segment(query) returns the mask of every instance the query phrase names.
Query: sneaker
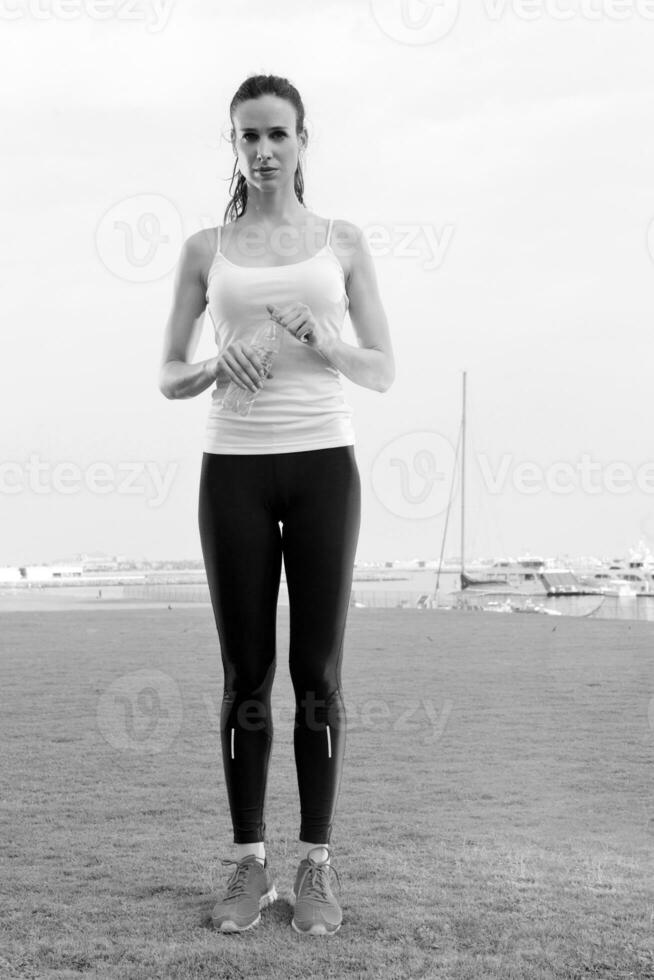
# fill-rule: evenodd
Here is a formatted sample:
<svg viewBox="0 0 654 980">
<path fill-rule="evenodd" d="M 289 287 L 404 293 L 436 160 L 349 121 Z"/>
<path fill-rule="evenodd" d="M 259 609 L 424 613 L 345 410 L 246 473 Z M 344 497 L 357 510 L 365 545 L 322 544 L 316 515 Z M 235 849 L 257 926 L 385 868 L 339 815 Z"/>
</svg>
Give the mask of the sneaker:
<svg viewBox="0 0 654 980">
<path fill-rule="evenodd" d="M 276 900 L 277 894 L 271 873 L 268 867 L 267 856 L 263 866 L 253 853 L 240 861 L 223 859 L 222 865 L 236 865 L 227 883 L 225 892 L 213 909 L 211 917 L 215 928 L 223 932 L 241 932 L 260 923 L 262 909 Z"/>
<path fill-rule="evenodd" d="M 291 924 L 297 933 L 319 935 L 334 934 L 342 925 L 342 911 L 330 887 L 329 872 L 334 871 L 339 882 L 338 873 L 326 861 L 318 863 L 311 858 L 311 851 L 307 858 L 300 862 L 291 896 L 295 907 Z"/>
</svg>

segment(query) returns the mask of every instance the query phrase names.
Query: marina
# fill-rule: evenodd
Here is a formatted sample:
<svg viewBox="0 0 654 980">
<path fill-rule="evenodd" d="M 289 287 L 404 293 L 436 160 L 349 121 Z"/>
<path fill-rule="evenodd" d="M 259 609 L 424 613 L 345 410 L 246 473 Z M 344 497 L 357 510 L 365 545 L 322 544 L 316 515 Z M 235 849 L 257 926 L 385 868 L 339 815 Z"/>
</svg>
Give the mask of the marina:
<svg viewBox="0 0 654 980">
<path fill-rule="evenodd" d="M 534 613 L 580 617 L 654 621 L 654 594 L 648 591 L 621 590 L 612 582 L 599 579 L 597 586 L 566 590 L 560 584 L 549 589 L 562 573 L 548 570 L 562 564 L 555 559 L 543 563 L 543 572 L 523 561 L 501 560 L 501 567 L 490 561 L 475 561 L 466 566 L 471 579 L 485 579 L 486 584 L 460 589 L 460 563 L 447 562 L 440 569 L 436 560 L 371 563 L 355 567 L 351 595 L 351 608 L 467 610 L 471 612 Z M 99 573 L 48 579 L 43 576 L 16 582 L 0 581 L 0 611 L 151 607 L 211 604 L 205 573 L 200 569 L 190 569 L 185 572 L 168 570 L 133 572 L 128 575 Z M 282 570 L 278 606 L 288 606 L 289 600 L 285 577 Z M 608 570 L 612 561 L 608 560 L 600 565 Z M 575 577 L 572 565 L 567 574 Z"/>
</svg>

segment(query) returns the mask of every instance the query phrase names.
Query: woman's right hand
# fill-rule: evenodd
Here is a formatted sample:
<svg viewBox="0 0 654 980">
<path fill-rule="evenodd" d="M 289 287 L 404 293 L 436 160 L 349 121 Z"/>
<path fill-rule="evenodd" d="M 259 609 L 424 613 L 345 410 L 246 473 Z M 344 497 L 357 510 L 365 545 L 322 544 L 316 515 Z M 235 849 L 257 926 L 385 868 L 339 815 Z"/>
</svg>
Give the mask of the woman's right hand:
<svg viewBox="0 0 654 980">
<path fill-rule="evenodd" d="M 228 383 L 232 381 L 246 390 L 259 391 L 263 384 L 263 379 L 266 375 L 263 365 L 253 345 L 242 341 L 236 341 L 226 347 L 222 354 L 217 359 L 216 381 L 218 385 Z M 269 373 L 267 377 L 273 377 Z"/>
</svg>

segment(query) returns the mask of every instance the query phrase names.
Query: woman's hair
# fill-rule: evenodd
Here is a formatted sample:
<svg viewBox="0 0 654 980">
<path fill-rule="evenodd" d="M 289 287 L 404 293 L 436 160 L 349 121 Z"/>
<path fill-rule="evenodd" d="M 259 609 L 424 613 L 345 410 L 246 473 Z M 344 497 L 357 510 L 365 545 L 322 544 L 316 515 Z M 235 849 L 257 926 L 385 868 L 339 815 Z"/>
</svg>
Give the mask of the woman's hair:
<svg viewBox="0 0 654 980">
<path fill-rule="evenodd" d="M 234 111 L 243 102 L 267 94 L 271 94 L 289 101 L 296 110 L 296 134 L 299 135 L 304 128 L 305 114 L 304 106 L 299 93 L 288 79 L 274 75 L 254 75 L 247 78 L 239 87 L 230 104 L 230 115 L 233 137 Z M 238 170 L 238 159 L 236 159 L 229 189 L 231 197 L 224 214 L 223 223 L 234 220 L 244 213 L 248 195 L 246 178 Z M 299 159 L 294 179 L 294 188 L 298 200 L 303 206 L 304 181 Z M 236 188 L 232 194 L 232 187 L 236 180 Z"/>
</svg>

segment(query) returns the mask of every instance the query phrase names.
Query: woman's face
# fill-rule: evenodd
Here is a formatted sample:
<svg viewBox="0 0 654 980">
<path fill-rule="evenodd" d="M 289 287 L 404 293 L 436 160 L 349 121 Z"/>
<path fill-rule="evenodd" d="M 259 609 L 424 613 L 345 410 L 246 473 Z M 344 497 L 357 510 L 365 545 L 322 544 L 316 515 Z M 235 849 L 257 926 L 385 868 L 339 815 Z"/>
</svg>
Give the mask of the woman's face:
<svg viewBox="0 0 654 980">
<path fill-rule="evenodd" d="M 278 191 L 282 185 L 289 183 L 292 187 L 300 150 L 306 145 L 306 131 L 296 136 L 296 114 L 294 106 L 289 102 L 274 95 L 267 94 L 241 103 L 234 112 L 233 126 L 234 130 L 233 143 L 241 172 L 249 183 L 264 191 L 270 188 Z M 261 168 L 271 168 L 267 174 Z"/>
</svg>

